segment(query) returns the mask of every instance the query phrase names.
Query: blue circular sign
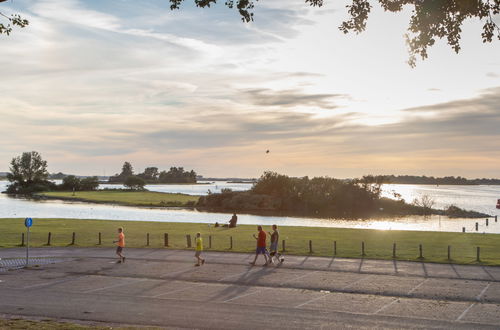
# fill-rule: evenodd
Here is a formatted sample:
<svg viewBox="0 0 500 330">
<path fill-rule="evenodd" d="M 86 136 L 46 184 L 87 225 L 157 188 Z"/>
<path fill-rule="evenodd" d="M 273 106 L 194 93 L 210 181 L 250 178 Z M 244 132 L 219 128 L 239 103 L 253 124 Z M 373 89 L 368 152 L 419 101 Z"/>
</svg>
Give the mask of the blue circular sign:
<svg viewBox="0 0 500 330">
<path fill-rule="evenodd" d="M 33 223 L 33 222 L 32 218 L 26 218 L 25 221 L 25 226 L 27 227 L 31 227 Z"/>
</svg>

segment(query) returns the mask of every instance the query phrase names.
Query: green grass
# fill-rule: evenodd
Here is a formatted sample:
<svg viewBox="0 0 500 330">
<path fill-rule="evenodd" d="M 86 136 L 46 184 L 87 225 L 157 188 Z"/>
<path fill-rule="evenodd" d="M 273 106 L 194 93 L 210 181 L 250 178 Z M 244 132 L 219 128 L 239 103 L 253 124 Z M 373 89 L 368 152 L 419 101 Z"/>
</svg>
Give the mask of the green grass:
<svg viewBox="0 0 500 330">
<path fill-rule="evenodd" d="M 54 198 L 66 199 L 100 203 L 109 203 L 134 206 L 192 206 L 198 202 L 199 196 L 194 196 L 175 193 L 166 193 L 146 191 L 99 190 L 97 191 L 78 191 L 73 194 L 73 192 L 45 192 L 37 194 L 38 195 Z"/>
<path fill-rule="evenodd" d="M 139 329 L 132 327 L 109 327 L 101 326 L 81 325 L 72 323 L 55 321 L 49 320 L 38 320 L 12 319 L 0 319 L 0 330 L 8 329 L 10 330 L 15 329 L 52 330 L 73 330 L 96 329 Z"/>
<path fill-rule="evenodd" d="M 381 230 L 282 226 L 280 240 L 286 240 L 286 253 L 297 255 L 333 256 L 333 241 L 337 242 L 337 257 L 361 258 L 361 241 L 365 242 L 365 258 L 392 260 L 392 243 L 397 243 L 397 260 L 419 261 L 419 243 L 423 246 L 423 261 L 447 263 L 447 245 L 451 246 L 451 262 L 462 264 L 476 264 L 476 246 L 481 248 L 481 264 L 490 265 L 500 265 L 500 235 L 492 234 L 458 233 L 407 231 L 387 231 Z M 212 236 L 212 251 L 254 252 L 255 242 L 251 235 L 256 233 L 256 225 L 241 225 L 234 229 L 208 227 L 208 224 L 188 223 L 168 223 L 133 221 L 115 221 L 64 219 L 34 219 L 34 224 L 31 230 L 31 245 L 36 247 L 45 246 L 48 232 L 52 233 L 52 246 L 68 246 L 71 242 L 72 232 L 76 232 L 76 246 L 96 247 L 98 242 L 98 232 L 102 233 L 102 246 L 114 246 L 112 241 L 116 239 L 116 229 L 120 226 L 124 227 L 127 247 L 146 248 L 146 234 L 150 233 L 150 248 L 164 248 L 164 232 L 169 234 L 169 248 L 186 249 L 186 234 L 190 234 L 193 240 L 195 232 L 201 232 L 204 238 L 204 244 L 207 249 L 209 242 L 208 235 Z M 23 219 L 0 219 L 0 247 L 15 247 L 20 245 L 21 233 L 26 231 Z M 229 249 L 230 236 L 233 236 L 233 250 Z M 309 254 L 309 240 L 312 240 L 313 253 Z"/>
</svg>

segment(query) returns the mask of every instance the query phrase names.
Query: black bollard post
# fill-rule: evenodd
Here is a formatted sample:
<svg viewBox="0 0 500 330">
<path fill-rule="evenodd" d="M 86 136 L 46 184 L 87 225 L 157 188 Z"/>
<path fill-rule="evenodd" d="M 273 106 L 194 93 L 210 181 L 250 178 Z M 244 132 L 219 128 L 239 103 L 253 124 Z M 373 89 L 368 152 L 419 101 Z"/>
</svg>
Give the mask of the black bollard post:
<svg viewBox="0 0 500 330">
<path fill-rule="evenodd" d="M 71 245 L 75 245 L 76 235 L 76 234 L 74 231 L 72 234 L 72 240 Z"/>
<path fill-rule="evenodd" d="M 102 245 L 102 235 L 100 231 L 98 234 L 98 245 Z"/>
<path fill-rule="evenodd" d="M 497 217 L 499 216 L 495 215 L 495 222 L 497 222 Z"/>
<path fill-rule="evenodd" d="M 168 247 L 168 233 L 164 233 L 164 246 L 167 247 Z"/>
<path fill-rule="evenodd" d="M 337 243 L 338 242 L 334 241 L 333 246 L 333 253 L 335 257 L 337 254 Z"/>
<path fill-rule="evenodd" d="M 24 246 L 25 244 L 25 237 L 23 232 L 21 235 L 21 246 Z"/>
<path fill-rule="evenodd" d="M 393 256 L 391 257 L 396 258 L 396 243 L 393 243 Z"/>
<path fill-rule="evenodd" d="M 446 258 L 449 260 L 451 260 L 451 246 L 448 245 L 448 249 L 447 254 L 448 257 Z"/>
<path fill-rule="evenodd" d="M 312 246 L 312 240 L 309 240 L 309 253 L 313 253 Z"/>
<path fill-rule="evenodd" d="M 188 249 L 189 247 L 190 249 L 192 245 L 191 244 L 191 237 L 188 233 L 188 235 L 186 235 L 186 240 Z"/>
<path fill-rule="evenodd" d="M 465 227 L 462 227 L 462 232 L 465 233 Z"/>
<path fill-rule="evenodd" d="M 490 225 L 489 224 L 489 219 L 487 218 L 485 220 L 486 222 L 486 226 Z"/>
<path fill-rule="evenodd" d="M 285 240 L 282 240 L 282 251 L 285 252 L 286 250 Z"/>
<path fill-rule="evenodd" d="M 475 230 L 478 231 L 478 222 L 476 222 L 475 225 Z"/>
<path fill-rule="evenodd" d="M 51 232 L 49 232 L 48 235 L 47 241 L 47 245 L 50 246 L 51 244 Z"/>
<path fill-rule="evenodd" d="M 476 250 L 477 256 L 476 261 L 479 262 L 480 262 L 480 247 L 477 247 L 477 252 Z"/>
<path fill-rule="evenodd" d="M 209 248 L 212 248 L 212 237 L 213 236 L 209 235 Z"/>
<path fill-rule="evenodd" d="M 146 238 L 146 246 L 149 246 L 150 244 L 150 235 L 151 234 L 147 233 Z"/>
<path fill-rule="evenodd" d="M 423 259 L 423 253 L 422 244 L 419 244 L 419 259 Z"/>
<path fill-rule="evenodd" d="M 231 235 L 230 237 L 230 248 L 232 251 L 233 247 L 233 239 Z"/>
<path fill-rule="evenodd" d="M 361 248 L 361 255 L 363 256 L 367 255 L 365 253 L 365 243 L 366 242 L 362 241 Z"/>
</svg>

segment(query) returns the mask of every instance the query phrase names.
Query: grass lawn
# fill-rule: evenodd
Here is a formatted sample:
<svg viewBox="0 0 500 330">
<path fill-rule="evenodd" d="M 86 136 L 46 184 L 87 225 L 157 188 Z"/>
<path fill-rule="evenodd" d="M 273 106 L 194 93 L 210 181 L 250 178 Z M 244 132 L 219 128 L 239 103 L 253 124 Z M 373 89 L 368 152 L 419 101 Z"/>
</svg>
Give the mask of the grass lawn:
<svg viewBox="0 0 500 330">
<path fill-rule="evenodd" d="M 0 330 L 9 329 L 19 329 L 56 330 L 73 330 L 96 329 L 136 329 L 138 328 L 122 327 L 110 327 L 98 326 L 82 325 L 64 322 L 61 322 L 49 320 L 45 320 L 37 321 L 21 319 L 0 319 Z"/>
<path fill-rule="evenodd" d="M 286 240 L 286 254 L 324 256 L 333 256 L 333 242 L 337 241 L 337 257 L 361 258 L 361 242 L 365 242 L 365 258 L 382 259 L 392 259 L 392 244 L 397 243 L 397 260 L 419 261 L 419 243 L 423 246 L 423 261 L 447 263 L 447 246 L 451 246 L 451 262 L 463 264 L 476 264 L 476 246 L 481 248 L 481 264 L 500 266 L 500 234 L 452 233 L 408 231 L 387 231 L 381 230 L 282 226 L 280 240 Z M 164 232 L 169 234 L 169 248 L 186 249 L 186 234 L 190 234 L 193 240 L 196 232 L 201 232 L 204 238 L 204 245 L 208 250 L 209 236 L 212 236 L 212 251 L 254 252 L 255 242 L 251 235 L 256 232 L 256 225 L 241 225 L 234 229 L 210 227 L 206 224 L 192 223 L 177 223 L 130 221 L 81 220 L 73 219 L 34 219 L 34 224 L 31 230 L 31 245 L 36 247 L 45 246 L 48 232 L 52 233 L 52 246 L 68 246 L 71 242 L 72 232 L 76 232 L 76 246 L 96 247 L 98 243 L 98 232 L 102 233 L 102 246 L 111 247 L 117 235 L 116 228 L 120 226 L 124 227 L 127 247 L 146 248 L 146 235 L 150 234 L 150 248 L 164 248 Z M 24 219 L 0 219 L 0 247 L 15 247 L 20 245 L 21 233 L 25 232 Z M 313 253 L 309 253 L 309 240 L 312 241 Z M 233 237 L 233 249 L 230 250 L 230 237 Z M 268 226 L 264 230 L 271 230 Z"/>
<path fill-rule="evenodd" d="M 135 206 L 192 206 L 198 202 L 199 196 L 194 196 L 175 193 L 166 193 L 146 191 L 125 191 L 100 190 L 96 191 L 78 191 L 73 194 L 73 192 L 43 192 L 36 195 L 45 196 L 51 198 L 55 198 L 75 200 L 90 202 L 105 203 L 110 203 Z"/>
</svg>

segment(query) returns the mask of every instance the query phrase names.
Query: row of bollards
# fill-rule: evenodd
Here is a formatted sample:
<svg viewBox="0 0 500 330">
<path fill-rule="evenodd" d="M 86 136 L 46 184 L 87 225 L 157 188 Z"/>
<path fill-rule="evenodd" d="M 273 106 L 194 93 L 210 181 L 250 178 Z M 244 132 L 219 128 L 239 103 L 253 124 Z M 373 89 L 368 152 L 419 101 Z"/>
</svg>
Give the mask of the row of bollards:
<svg viewBox="0 0 500 330">
<path fill-rule="evenodd" d="M 476 222 L 475 225 L 475 231 L 479 231 L 479 222 Z M 485 221 L 485 225 L 488 226 L 489 226 L 489 218 L 486 218 Z M 495 215 L 494 218 L 495 222 L 498 222 L 498 216 Z M 465 233 L 465 227 L 462 227 L 462 232 Z"/>
<path fill-rule="evenodd" d="M 191 235 L 187 234 L 186 237 L 186 248 L 192 248 L 192 242 Z M 392 257 L 397 259 L 397 247 L 396 243 L 393 243 L 392 250 Z M 168 233 L 164 233 L 164 246 L 169 248 L 169 237 Z M 361 255 L 362 257 L 366 256 L 365 246 L 365 242 L 363 240 L 361 243 Z M 423 250 L 422 244 L 419 244 L 419 255 L 418 259 L 424 259 Z M 70 245 L 76 245 L 76 233 L 73 231 Z M 451 246 L 447 245 L 447 260 L 451 260 Z M 480 247 L 476 247 L 476 261 L 480 262 Z M 333 241 L 333 255 L 336 256 L 337 254 L 337 241 Z M 51 246 L 52 235 L 49 231 L 47 238 L 47 246 Z M 313 241 L 309 239 L 309 253 L 313 254 Z M 210 234 L 208 237 L 208 248 L 211 249 L 212 247 L 212 237 Z M 231 235 L 229 238 L 229 249 L 232 250 L 233 248 L 233 238 Z M 21 246 L 25 246 L 25 235 L 23 232 L 21 235 Z M 146 246 L 150 246 L 150 235 L 148 232 L 146 235 Z M 102 245 L 102 235 L 100 231 L 98 234 L 98 245 Z M 282 239 L 282 251 L 285 252 L 286 250 L 286 241 Z"/>
</svg>

